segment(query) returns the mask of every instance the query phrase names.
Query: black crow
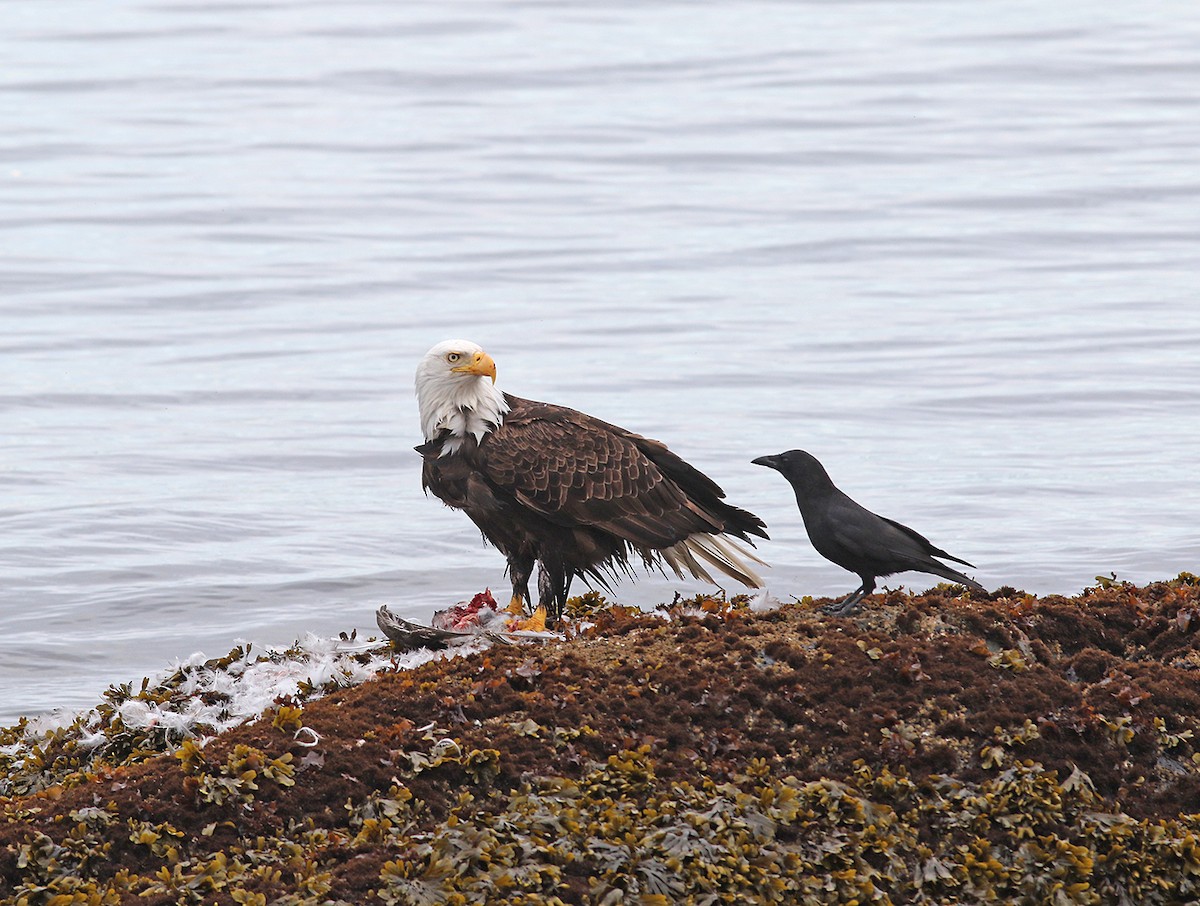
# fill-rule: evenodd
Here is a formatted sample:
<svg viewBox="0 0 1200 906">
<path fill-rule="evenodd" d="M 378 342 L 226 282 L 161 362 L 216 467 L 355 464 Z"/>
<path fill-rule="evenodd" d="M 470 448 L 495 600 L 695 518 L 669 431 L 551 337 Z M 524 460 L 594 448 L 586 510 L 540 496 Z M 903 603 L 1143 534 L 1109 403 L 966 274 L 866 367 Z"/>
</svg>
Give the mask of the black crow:
<svg viewBox="0 0 1200 906">
<path fill-rule="evenodd" d="M 821 555 L 840 566 L 857 574 L 862 580 L 862 586 L 842 600 L 823 607 L 823 612 L 838 616 L 853 614 L 863 599 L 874 590 L 876 578 L 907 570 L 930 573 L 956 582 L 976 591 L 986 591 L 979 583 L 935 559 L 941 557 L 969 566 L 973 565 L 934 546 L 922 535 L 904 525 L 873 513 L 854 501 L 835 486 L 818 460 L 803 450 L 793 450 L 780 454 L 759 457 L 752 462 L 778 470 L 792 485 L 811 543 Z"/>
</svg>

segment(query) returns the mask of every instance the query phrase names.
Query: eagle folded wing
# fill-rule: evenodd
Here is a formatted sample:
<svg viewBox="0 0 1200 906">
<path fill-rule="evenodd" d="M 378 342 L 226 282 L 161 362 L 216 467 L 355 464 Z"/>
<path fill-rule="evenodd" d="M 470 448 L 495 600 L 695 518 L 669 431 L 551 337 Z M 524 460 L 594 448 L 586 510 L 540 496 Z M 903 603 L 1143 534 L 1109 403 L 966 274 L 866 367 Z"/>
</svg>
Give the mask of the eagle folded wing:
<svg viewBox="0 0 1200 906">
<path fill-rule="evenodd" d="M 619 432 L 604 423 L 571 411 L 553 418 L 508 419 L 485 440 L 484 470 L 490 481 L 548 519 L 563 526 L 589 526 L 602 529 L 638 546 L 667 547 L 694 533 L 720 531 L 722 526 L 695 504 L 677 484 L 665 476 L 637 445 L 634 436 Z"/>
</svg>

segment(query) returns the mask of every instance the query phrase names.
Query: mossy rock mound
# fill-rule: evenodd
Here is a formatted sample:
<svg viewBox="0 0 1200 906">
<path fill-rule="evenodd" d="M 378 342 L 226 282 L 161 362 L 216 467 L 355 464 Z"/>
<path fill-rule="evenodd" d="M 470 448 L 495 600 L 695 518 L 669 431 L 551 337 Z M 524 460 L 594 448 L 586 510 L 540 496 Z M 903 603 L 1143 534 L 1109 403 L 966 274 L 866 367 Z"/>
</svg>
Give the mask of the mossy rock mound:
<svg viewBox="0 0 1200 906">
<path fill-rule="evenodd" d="M 1078 903 L 1185 904 L 1200 898 L 1200 590 L 1188 574 L 1144 587 L 1108 581 L 1073 598 L 1032 596 L 1003 588 L 989 598 L 956 597 L 953 589 L 875 595 L 855 619 L 825 619 L 808 599 L 764 613 L 750 612 L 741 601 L 699 600 L 675 605 L 667 620 L 589 598 L 575 602 L 592 627 L 559 644 L 506 647 L 390 673 L 315 700 L 283 702 L 260 719 L 207 741 L 116 747 L 60 735 L 20 762 L 0 760 L 8 790 L 38 790 L 0 800 L 0 901 L 31 904 L 440 903 Z"/>
</svg>

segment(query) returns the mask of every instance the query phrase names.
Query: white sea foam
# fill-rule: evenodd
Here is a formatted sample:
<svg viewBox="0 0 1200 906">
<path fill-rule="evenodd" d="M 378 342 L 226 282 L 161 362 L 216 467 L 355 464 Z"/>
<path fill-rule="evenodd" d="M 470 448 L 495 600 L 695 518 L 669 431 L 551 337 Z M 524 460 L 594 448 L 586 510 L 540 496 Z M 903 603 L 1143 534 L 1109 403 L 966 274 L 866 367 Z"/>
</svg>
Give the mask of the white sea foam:
<svg viewBox="0 0 1200 906">
<path fill-rule="evenodd" d="M 0 748 L 0 755 L 20 760 L 53 735 L 66 732 L 82 748 L 101 756 L 117 720 L 125 730 L 155 736 L 166 751 L 188 737 L 203 744 L 218 734 L 255 719 L 279 703 L 306 703 L 337 689 L 360 684 L 382 672 L 412 669 L 432 660 L 477 652 L 491 645 L 484 637 L 443 651 L 419 650 L 399 654 L 385 643 L 319 637 L 310 633 L 289 648 L 258 648 L 244 642 L 232 658 L 211 659 L 201 651 L 174 662 L 139 684 L 131 684 L 120 692 L 106 696 L 113 705 L 100 704 L 82 711 L 56 710 L 28 720 L 21 739 Z M 302 727 L 302 744 L 311 744 L 316 734 Z"/>
<path fill-rule="evenodd" d="M 248 646 L 242 657 L 220 668 L 207 667 L 204 654 L 197 654 L 167 669 L 151 680 L 151 685 L 163 683 L 182 669 L 187 675 L 179 690 L 187 696 L 181 703 L 176 696 L 162 706 L 153 703 L 131 715 L 135 722 L 121 714 L 128 727 L 172 726 L 186 733 L 199 724 L 219 733 L 257 717 L 281 699 L 315 700 L 329 690 L 357 685 L 383 671 L 410 669 L 440 657 L 450 657 L 487 646 L 482 642 L 442 652 L 423 650 L 397 654 L 385 645 L 319 637 L 310 633 L 284 653 L 274 648 L 258 654 Z M 206 699 L 213 699 L 216 703 L 206 704 Z"/>
</svg>

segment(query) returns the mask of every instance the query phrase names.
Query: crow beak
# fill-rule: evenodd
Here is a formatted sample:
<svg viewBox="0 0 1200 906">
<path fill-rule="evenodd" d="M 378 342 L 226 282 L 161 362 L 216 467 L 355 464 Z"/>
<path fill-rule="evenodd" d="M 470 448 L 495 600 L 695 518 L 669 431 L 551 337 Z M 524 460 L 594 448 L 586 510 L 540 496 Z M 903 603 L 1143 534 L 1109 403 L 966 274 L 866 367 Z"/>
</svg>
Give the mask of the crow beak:
<svg viewBox="0 0 1200 906">
<path fill-rule="evenodd" d="M 779 461 L 779 456 L 767 455 L 753 459 L 751 463 L 772 468 L 778 469 Z"/>
<path fill-rule="evenodd" d="M 496 380 L 496 367 L 493 359 L 487 353 L 480 351 L 475 354 L 469 363 L 452 368 L 452 372 L 490 377 L 493 384 Z"/>
</svg>

